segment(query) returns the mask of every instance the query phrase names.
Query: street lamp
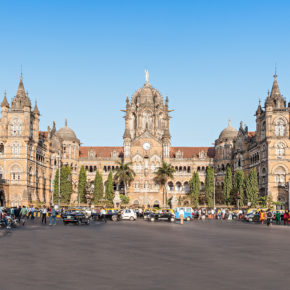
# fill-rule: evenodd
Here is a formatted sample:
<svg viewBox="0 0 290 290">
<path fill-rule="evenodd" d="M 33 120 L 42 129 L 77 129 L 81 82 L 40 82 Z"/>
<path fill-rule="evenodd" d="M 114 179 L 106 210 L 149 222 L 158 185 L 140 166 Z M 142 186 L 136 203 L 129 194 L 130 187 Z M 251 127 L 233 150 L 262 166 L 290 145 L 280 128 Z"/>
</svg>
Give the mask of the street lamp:
<svg viewBox="0 0 290 290">
<path fill-rule="evenodd" d="M 58 180 L 58 208 L 60 208 L 60 196 L 61 198 L 60 193 L 60 149 L 59 151 L 59 155 L 56 156 L 56 157 L 58 160 L 58 169 L 59 173 Z"/>
</svg>

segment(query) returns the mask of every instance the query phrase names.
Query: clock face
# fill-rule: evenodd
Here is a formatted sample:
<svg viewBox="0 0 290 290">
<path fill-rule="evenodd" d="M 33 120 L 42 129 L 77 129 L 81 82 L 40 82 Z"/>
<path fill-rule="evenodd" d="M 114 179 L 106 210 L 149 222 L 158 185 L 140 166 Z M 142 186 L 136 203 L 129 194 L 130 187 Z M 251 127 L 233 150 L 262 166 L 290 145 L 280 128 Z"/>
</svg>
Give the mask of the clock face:
<svg viewBox="0 0 290 290">
<path fill-rule="evenodd" d="M 145 150 L 149 150 L 151 147 L 150 143 L 146 142 L 143 144 L 143 149 Z"/>
</svg>

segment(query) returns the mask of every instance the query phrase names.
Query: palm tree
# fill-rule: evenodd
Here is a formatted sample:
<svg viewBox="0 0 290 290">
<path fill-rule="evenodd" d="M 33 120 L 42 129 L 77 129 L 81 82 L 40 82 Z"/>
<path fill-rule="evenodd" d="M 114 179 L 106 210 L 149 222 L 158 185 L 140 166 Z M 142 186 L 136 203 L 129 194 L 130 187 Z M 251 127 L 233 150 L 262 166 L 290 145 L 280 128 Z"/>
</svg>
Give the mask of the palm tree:
<svg viewBox="0 0 290 290">
<path fill-rule="evenodd" d="M 118 162 L 119 167 L 116 169 L 115 170 L 114 181 L 118 182 L 119 183 L 123 183 L 124 185 L 124 192 L 126 196 L 126 191 L 127 187 L 129 187 L 131 183 L 134 179 L 136 174 L 135 174 L 134 170 L 131 169 L 130 166 L 132 164 L 131 162 L 127 163 L 122 162 Z"/>
<path fill-rule="evenodd" d="M 167 204 L 167 192 L 166 185 L 169 178 L 172 179 L 174 179 L 173 173 L 174 175 L 175 169 L 171 166 L 172 165 L 165 162 L 163 162 L 161 167 L 158 167 L 155 173 L 155 181 L 162 186 L 163 192 L 163 204 Z"/>
</svg>

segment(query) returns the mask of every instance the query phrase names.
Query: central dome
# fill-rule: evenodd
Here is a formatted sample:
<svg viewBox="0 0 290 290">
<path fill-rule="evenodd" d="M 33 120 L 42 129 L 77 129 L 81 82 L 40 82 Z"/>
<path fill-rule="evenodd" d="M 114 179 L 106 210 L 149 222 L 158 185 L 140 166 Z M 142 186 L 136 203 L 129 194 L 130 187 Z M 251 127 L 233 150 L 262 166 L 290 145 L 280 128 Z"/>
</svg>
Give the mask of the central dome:
<svg viewBox="0 0 290 290">
<path fill-rule="evenodd" d="M 153 88 L 149 82 L 146 82 L 143 87 L 137 90 L 132 97 L 132 103 L 137 104 L 146 104 L 163 103 L 163 101 L 162 97 L 160 93 L 157 89 Z"/>
<path fill-rule="evenodd" d="M 231 127 L 231 122 L 229 118 L 229 120 L 228 127 L 226 128 L 220 133 L 219 137 L 220 141 L 222 139 L 226 140 L 224 139 L 233 139 L 237 136 L 238 132 L 235 128 Z"/>
<path fill-rule="evenodd" d="M 67 126 L 67 121 L 66 119 L 65 125 L 66 126 L 60 129 L 56 132 L 56 136 L 60 138 L 65 141 L 77 141 L 79 143 L 78 137 L 77 139 L 75 132 L 72 129 Z"/>
</svg>

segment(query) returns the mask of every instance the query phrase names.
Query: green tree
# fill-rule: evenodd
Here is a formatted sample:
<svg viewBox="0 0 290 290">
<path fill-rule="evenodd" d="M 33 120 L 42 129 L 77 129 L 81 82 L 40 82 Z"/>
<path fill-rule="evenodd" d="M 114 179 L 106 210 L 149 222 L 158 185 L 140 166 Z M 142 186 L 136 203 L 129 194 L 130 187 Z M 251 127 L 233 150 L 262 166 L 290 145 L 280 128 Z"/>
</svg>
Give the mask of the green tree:
<svg viewBox="0 0 290 290">
<path fill-rule="evenodd" d="M 239 204 L 240 206 L 244 206 L 244 199 L 245 201 L 244 192 L 244 172 L 241 170 L 236 170 L 234 176 L 234 190 L 235 194 L 238 194 L 239 200 Z"/>
<path fill-rule="evenodd" d="M 129 204 L 130 200 L 129 196 L 127 196 L 122 194 L 121 193 L 120 198 L 122 202 L 122 204 Z"/>
<path fill-rule="evenodd" d="M 72 191 L 73 193 L 72 180 L 72 172 L 70 167 L 68 166 L 62 166 L 60 172 L 60 202 L 66 204 L 70 202 Z M 59 199 L 58 195 L 59 175 L 59 170 L 57 170 L 54 181 L 54 203 L 57 204 Z"/>
<path fill-rule="evenodd" d="M 206 173 L 205 186 L 205 194 L 207 203 L 209 207 L 213 207 L 214 205 L 214 199 L 213 201 L 214 195 L 214 169 L 211 167 L 207 167 Z"/>
<path fill-rule="evenodd" d="M 84 167 L 85 166 L 81 166 L 80 173 L 79 171 L 78 186 L 78 193 L 80 202 L 85 203 L 86 203 L 86 190 L 87 180 L 86 171 Z"/>
<path fill-rule="evenodd" d="M 224 184 L 223 188 L 224 198 L 227 205 L 231 204 L 230 203 L 230 197 L 232 190 L 233 187 L 232 182 L 232 174 L 230 166 L 227 166 L 224 180 Z"/>
<path fill-rule="evenodd" d="M 168 201 L 166 186 L 168 179 L 174 179 L 173 173 L 174 175 L 175 169 L 171 166 L 172 165 L 165 162 L 163 162 L 161 167 L 158 167 L 154 174 L 155 174 L 155 176 L 154 180 L 162 187 L 163 195 L 163 204 L 166 205 Z"/>
<path fill-rule="evenodd" d="M 94 185 L 94 201 L 96 204 L 103 198 L 104 190 L 102 174 L 98 171 L 97 171 L 95 176 Z"/>
<path fill-rule="evenodd" d="M 246 195 L 248 203 L 249 202 L 251 202 L 251 206 L 256 206 L 258 202 L 258 196 L 259 190 L 257 176 L 256 168 L 252 168 L 250 172 L 246 179 L 245 188 Z"/>
<path fill-rule="evenodd" d="M 201 183 L 200 182 L 199 176 L 197 172 L 194 172 L 192 178 L 191 177 L 189 184 L 190 182 L 190 192 L 192 205 L 195 207 L 198 207 L 199 202 L 200 188 Z"/>
<path fill-rule="evenodd" d="M 131 183 L 134 179 L 136 174 L 135 173 L 130 167 L 131 163 L 118 162 L 119 167 L 116 170 L 114 177 L 114 181 L 120 184 L 123 183 L 124 185 L 124 194 L 126 195 L 127 188 L 129 187 Z"/>
<path fill-rule="evenodd" d="M 105 183 L 105 196 L 106 200 L 110 201 L 111 202 L 113 201 L 114 197 L 113 179 L 112 171 L 109 172 L 111 173 L 109 173 L 107 181 Z"/>
</svg>

